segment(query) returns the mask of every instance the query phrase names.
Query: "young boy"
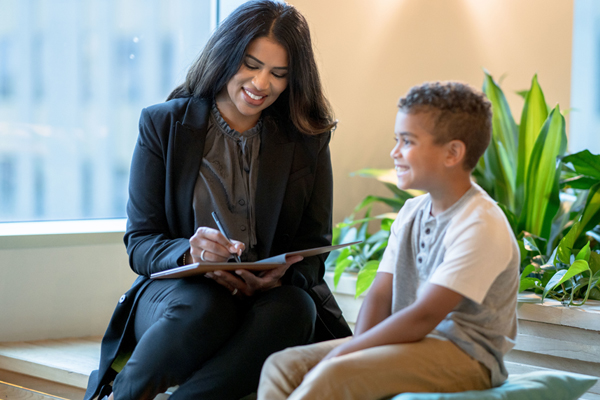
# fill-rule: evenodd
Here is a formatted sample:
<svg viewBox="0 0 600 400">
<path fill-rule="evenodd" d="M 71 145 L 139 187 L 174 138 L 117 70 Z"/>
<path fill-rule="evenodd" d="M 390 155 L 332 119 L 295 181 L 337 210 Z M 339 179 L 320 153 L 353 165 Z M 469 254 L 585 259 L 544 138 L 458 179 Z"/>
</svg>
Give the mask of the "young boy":
<svg viewBox="0 0 600 400">
<path fill-rule="evenodd" d="M 502 356 L 513 347 L 516 334 L 516 304 L 519 268 L 519 250 L 509 225 L 502 211 L 486 193 L 470 179 L 471 172 L 489 144 L 491 133 L 491 105 L 483 95 L 464 84 L 435 82 L 414 87 L 399 101 L 395 129 L 396 144 L 391 153 L 395 166 L 399 189 L 424 189 L 428 194 L 407 201 L 392 226 L 389 241 L 374 282 L 361 308 L 353 337 L 288 349 L 270 356 L 263 368 L 258 395 L 258 400 L 297 399 L 347 399 L 375 400 L 405 392 L 454 392 L 486 389 L 501 384 L 507 376 Z"/>
</svg>

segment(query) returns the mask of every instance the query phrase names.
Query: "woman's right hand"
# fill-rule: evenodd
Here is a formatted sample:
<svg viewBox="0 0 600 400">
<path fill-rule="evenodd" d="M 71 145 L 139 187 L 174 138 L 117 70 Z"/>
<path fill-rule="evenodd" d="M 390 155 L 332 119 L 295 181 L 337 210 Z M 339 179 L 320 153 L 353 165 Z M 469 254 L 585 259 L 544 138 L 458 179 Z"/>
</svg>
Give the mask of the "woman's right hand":
<svg viewBox="0 0 600 400">
<path fill-rule="evenodd" d="M 206 262 L 225 262 L 232 257 L 233 254 L 241 255 L 245 247 L 244 243 L 234 240 L 229 240 L 219 231 L 215 229 L 207 227 L 199 227 L 190 239 L 190 252 L 193 262 L 203 263 Z"/>
</svg>

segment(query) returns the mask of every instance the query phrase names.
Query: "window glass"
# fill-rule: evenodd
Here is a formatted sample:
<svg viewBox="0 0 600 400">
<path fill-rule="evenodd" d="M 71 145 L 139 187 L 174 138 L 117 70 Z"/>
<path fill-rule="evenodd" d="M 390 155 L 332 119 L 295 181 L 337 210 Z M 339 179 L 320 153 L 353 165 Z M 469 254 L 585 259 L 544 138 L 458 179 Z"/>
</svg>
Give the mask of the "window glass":
<svg viewBox="0 0 600 400">
<path fill-rule="evenodd" d="M 0 0 L 0 139 L 0 222 L 125 217 L 130 160 L 138 133 L 138 120 L 142 108 L 165 100 L 172 89 L 184 80 L 187 69 L 199 53 L 217 22 L 244 1 L 240 0 L 226 0 L 226 14 L 219 0 Z"/>
<path fill-rule="evenodd" d="M 588 149 L 595 154 L 600 154 L 600 136 L 598 132 L 600 125 L 600 2 L 596 0 L 576 0 L 574 4 L 574 13 L 572 57 L 573 57 L 571 76 L 571 104 L 569 138 L 569 151 L 574 152 Z"/>
</svg>

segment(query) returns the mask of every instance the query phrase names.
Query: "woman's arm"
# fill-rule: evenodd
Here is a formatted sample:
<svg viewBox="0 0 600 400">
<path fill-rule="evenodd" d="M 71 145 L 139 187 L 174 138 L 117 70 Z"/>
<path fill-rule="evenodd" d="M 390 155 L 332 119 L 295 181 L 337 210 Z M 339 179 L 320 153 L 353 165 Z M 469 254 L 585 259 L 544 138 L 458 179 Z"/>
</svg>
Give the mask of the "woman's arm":
<svg viewBox="0 0 600 400">
<path fill-rule="evenodd" d="M 162 126 L 156 129 L 149 112 L 145 108 L 141 114 L 139 125 L 139 134 L 132 160 L 129 185 L 129 200 L 127 206 L 127 227 L 124 239 L 129 257 L 130 267 L 139 275 L 149 276 L 153 273 L 178 266 L 178 261 L 189 248 L 188 238 L 175 238 L 170 236 L 170 228 L 166 213 L 165 201 L 166 181 L 166 157 L 170 125 Z"/>
</svg>

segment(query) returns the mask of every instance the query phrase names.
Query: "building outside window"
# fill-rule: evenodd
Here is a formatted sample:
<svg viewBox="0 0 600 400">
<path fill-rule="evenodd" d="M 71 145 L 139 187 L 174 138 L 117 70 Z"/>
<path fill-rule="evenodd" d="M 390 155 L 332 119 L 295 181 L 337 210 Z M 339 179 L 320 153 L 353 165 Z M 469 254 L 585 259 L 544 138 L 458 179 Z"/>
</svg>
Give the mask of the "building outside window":
<svg viewBox="0 0 600 400">
<path fill-rule="evenodd" d="M 600 3 L 596 0 L 576 0 L 574 4 L 574 14 L 571 81 L 571 97 L 569 151 L 574 152 L 588 149 L 595 154 L 600 154 Z"/>
<path fill-rule="evenodd" d="M 0 222 L 106 218 L 125 218 L 130 161 L 138 132 L 138 120 L 142 108 L 165 100 L 172 89 L 184 81 L 186 70 L 200 52 L 218 21 L 244 1 L 238 0 L 0 0 Z"/>
</svg>

